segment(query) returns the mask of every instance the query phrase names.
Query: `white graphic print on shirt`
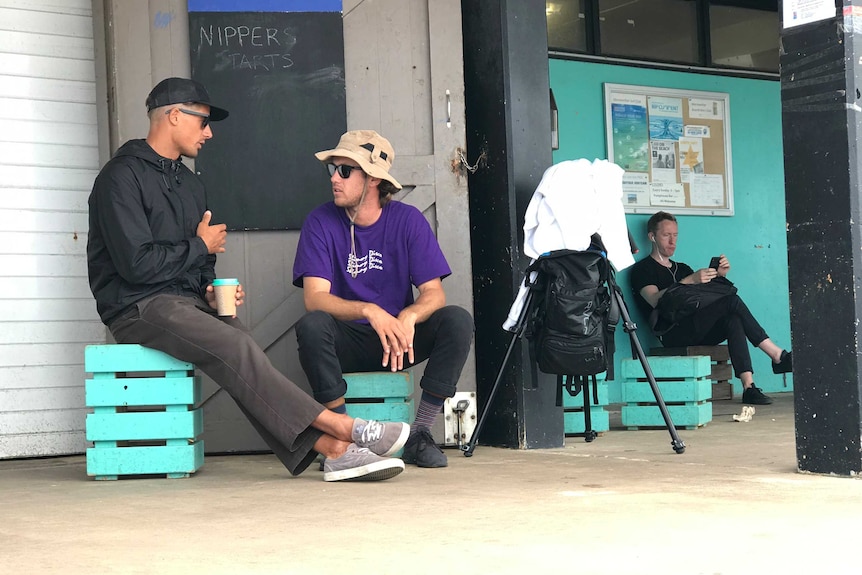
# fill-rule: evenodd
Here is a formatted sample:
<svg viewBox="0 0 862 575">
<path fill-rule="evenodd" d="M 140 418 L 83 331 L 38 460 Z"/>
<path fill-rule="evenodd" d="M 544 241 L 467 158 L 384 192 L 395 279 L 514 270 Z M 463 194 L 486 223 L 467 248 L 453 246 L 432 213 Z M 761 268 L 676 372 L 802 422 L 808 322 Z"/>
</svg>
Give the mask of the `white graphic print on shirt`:
<svg viewBox="0 0 862 575">
<path fill-rule="evenodd" d="M 366 273 L 369 269 L 384 270 L 382 254 L 374 250 L 369 250 L 369 253 L 362 257 L 357 257 L 352 254 L 348 254 L 348 260 L 346 269 L 347 273 L 355 277 L 360 273 Z"/>
<path fill-rule="evenodd" d="M 381 253 L 373 250 L 369 250 L 368 258 L 369 264 L 369 269 L 383 270 L 383 259 Z"/>
</svg>

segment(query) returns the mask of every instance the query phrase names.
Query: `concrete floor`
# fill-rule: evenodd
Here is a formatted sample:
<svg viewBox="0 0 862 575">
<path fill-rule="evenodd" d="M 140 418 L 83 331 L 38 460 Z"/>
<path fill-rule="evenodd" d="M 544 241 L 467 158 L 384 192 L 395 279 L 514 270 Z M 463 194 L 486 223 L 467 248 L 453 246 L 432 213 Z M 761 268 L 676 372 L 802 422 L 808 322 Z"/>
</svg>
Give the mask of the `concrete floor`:
<svg viewBox="0 0 862 575">
<path fill-rule="evenodd" d="M 686 574 L 859 573 L 859 526 L 862 519 L 862 482 L 854 479 L 801 474 L 796 471 L 792 394 L 778 394 L 774 405 L 759 407 L 751 423 L 732 423 L 731 414 L 742 411 L 739 402 L 715 401 L 713 421 L 701 429 L 679 431 L 687 446 L 685 454 L 674 454 L 667 430 L 610 430 L 588 445 L 580 438 L 568 438 L 563 449 L 520 451 L 479 446 L 471 459 L 448 449 L 450 467 L 428 471 L 411 467 L 396 479 L 379 483 L 324 483 L 316 467 L 292 479 L 272 455 L 207 456 L 205 465 L 192 479 L 129 479 L 107 482 L 88 479 L 83 456 L 0 462 L 0 573 L 244 574 L 275 573 L 477 573 Z"/>
</svg>

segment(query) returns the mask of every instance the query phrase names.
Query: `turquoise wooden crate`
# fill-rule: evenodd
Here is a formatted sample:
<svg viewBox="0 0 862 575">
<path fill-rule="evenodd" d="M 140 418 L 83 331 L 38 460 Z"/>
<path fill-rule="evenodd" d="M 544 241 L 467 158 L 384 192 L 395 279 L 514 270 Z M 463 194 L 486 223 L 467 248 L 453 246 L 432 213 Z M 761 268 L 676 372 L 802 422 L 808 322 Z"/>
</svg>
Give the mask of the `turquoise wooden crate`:
<svg viewBox="0 0 862 575">
<path fill-rule="evenodd" d="M 88 414 L 86 424 L 86 437 L 88 441 L 140 441 L 195 438 L 203 432 L 203 418 L 200 408 L 195 410 L 154 412 L 94 413 Z"/>
<path fill-rule="evenodd" d="M 597 376 L 597 390 L 598 402 L 596 402 L 593 393 L 593 389 L 592 382 L 589 383 L 590 401 L 591 405 L 609 405 L 608 392 L 609 384 L 604 381 L 604 373 Z M 575 396 L 571 396 L 564 388 L 562 391 L 563 405 L 564 409 L 569 408 L 583 408 L 583 399 L 582 392 Z"/>
<path fill-rule="evenodd" d="M 95 445 L 87 450 L 87 473 L 97 479 L 117 479 L 119 475 L 163 474 L 170 478 L 187 477 L 203 465 L 204 443 L 196 438 L 203 433 L 203 410 L 193 408 L 200 400 L 200 379 L 194 376 L 194 365 L 174 358 L 159 351 L 132 344 L 89 346 L 85 349 L 85 371 L 93 376 L 85 381 L 85 402 L 93 411 L 86 418 L 86 438 Z"/>
<path fill-rule="evenodd" d="M 113 377 L 88 379 L 85 386 L 85 401 L 87 406 L 134 406 L 157 405 L 193 405 L 200 402 L 200 384 L 195 382 L 195 377 L 181 377 L 173 377 L 117 378 Z"/>
<path fill-rule="evenodd" d="M 564 412 L 564 431 L 566 435 L 575 435 L 585 433 L 585 420 L 583 408 L 579 411 L 568 411 Z M 608 431 L 610 428 L 608 411 L 600 406 L 595 406 L 590 408 L 591 425 L 593 431 L 600 432 Z"/>
<path fill-rule="evenodd" d="M 365 419 L 374 419 L 380 421 L 398 421 L 410 423 L 413 413 L 413 402 L 410 397 L 413 392 L 413 381 L 412 372 L 407 371 L 399 372 L 380 372 L 346 373 L 342 375 L 347 383 L 347 390 L 345 397 L 347 411 L 350 416 Z"/>
<path fill-rule="evenodd" d="M 669 415 L 675 426 L 679 428 L 692 429 L 705 425 L 712 420 L 712 403 L 708 402 L 679 405 L 666 405 Z M 641 427 L 664 427 L 666 424 L 657 405 L 623 405 L 621 411 L 622 425 L 630 430 L 636 430 Z"/>
<path fill-rule="evenodd" d="M 380 402 L 358 403 L 346 403 L 347 412 L 351 417 L 369 420 L 386 421 L 393 422 L 397 421 L 410 423 L 413 411 L 413 403 L 411 399 L 403 402 Z"/>
<path fill-rule="evenodd" d="M 605 408 L 609 403 L 608 383 L 604 381 L 605 373 L 597 375 L 596 395 L 594 397 L 592 382 L 588 383 L 590 398 L 590 414 L 592 430 L 598 432 L 608 431 L 610 427 L 609 422 L 609 414 Z M 564 388 L 562 392 L 564 412 L 564 431 L 566 435 L 576 435 L 585 433 L 585 423 L 583 399 L 583 389 L 577 396 L 571 396 Z"/>
<path fill-rule="evenodd" d="M 712 368 L 710 356 L 660 356 L 647 358 L 650 367 L 671 419 L 676 427 L 692 429 L 705 425 L 712 420 L 712 405 L 709 401 L 712 395 L 712 383 L 709 377 Z M 633 430 L 642 427 L 664 427 L 666 423 L 660 412 L 656 399 L 640 361 L 626 358 L 620 363 L 623 377 L 621 396 L 624 403 L 621 410 L 622 426 Z"/>
<path fill-rule="evenodd" d="M 707 356 L 652 356 L 646 358 L 653 374 L 656 379 L 679 379 L 709 377 L 711 370 L 711 359 Z M 626 358 L 621 361 L 622 378 L 626 380 L 635 379 L 647 379 L 643 367 L 639 360 L 634 360 L 630 358 Z"/>
<path fill-rule="evenodd" d="M 129 372 L 193 370 L 195 366 L 188 362 L 184 362 L 162 352 L 136 344 L 114 344 L 112 345 L 90 345 L 85 348 L 85 371 L 89 373 L 104 372 Z"/>
<path fill-rule="evenodd" d="M 347 404 L 347 413 L 352 417 L 360 417 L 364 419 L 375 419 L 379 421 L 402 421 L 409 424 L 413 416 L 413 400 L 409 398 L 413 393 L 413 373 L 409 371 L 371 371 L 362 373 L 346 373 L 342 375 L 347 383 L 347 391 L 344 395 L 344 399 Z"/>
<path fill-rule="evenodd" d="M 346 400 L 374 398 L 392 398 L 396 399 L 405 398 L 413 394 L 414 388 L 412 372 L 408 371 L 391 372 L 385 371 L 375 372 L 344 373 L 343 377 L 347 384 Z"/>
<path fill-rule="evenodd" d="M 186 440 L 184 445 L 147 446 L 135 447 L 108 447 L 88 449 L 86 456 L 88 474 L 99 479 L 116 479 L 120 475 L 133 475 L 164 474 L 169 478 L 180 478 L 187 477 L 202 467 L 204 460 L 204 445 L 202 441 L 190 445 Z"/>
<path fill-rule="evenodd" d="M 413 401 L 410 397 L 414 390 L 412 371 L 393 372 L 387 371 L 379 372 L 359 372 L 342 374 L 348 386 L 345 398 L 347 412 L 351 417 L 377 421 L 410 423 L 413 419 L 414 407 Z M 399 450 L 394 456 L 400 456 L 403 450 Z"/>
<path fill-rule="evenodd" d="M 674 381 L 656 381 L 663 399 L 667 403 L 681 403 L 706 401 L 711 399 L 712 387 L 712 381 L 707 378 L 692 379 L 691 378 Z M 623 403 L 655 403 L 655 396 L 648 381 L 636 381 L 626 380 L 622 383 L 621 394 Z"/>
</svg>

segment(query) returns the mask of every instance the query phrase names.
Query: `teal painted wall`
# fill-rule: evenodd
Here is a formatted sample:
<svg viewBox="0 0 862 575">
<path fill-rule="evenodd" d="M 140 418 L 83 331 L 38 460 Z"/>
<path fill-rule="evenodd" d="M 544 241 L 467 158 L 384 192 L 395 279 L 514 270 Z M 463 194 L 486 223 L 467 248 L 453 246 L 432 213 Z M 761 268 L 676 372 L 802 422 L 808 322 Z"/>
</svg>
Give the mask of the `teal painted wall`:
<svg viewBox="0 0 862 575">
<path fill-rule="evenodd" d="M 615 83 L 729 93 L 734 202 L 734 216 L 679 216 L 679 239 L 675 259 L 687 263 L 694 269 L 707 266 L 711 256 L 724 253 L 732 264 L 728 278 L 738 286 L 740 295 L 774 341 L 786 349 L 790 349 L 790 332 L 783 157 L 779 82 L 715 76 L 550 59 L 550 80 L 559 113 L 559 149 L 554 152 L 554 162 L 582 158 L 607 159 L 603 97 L 603 83 Z M 769 357 L 751 346 L 756 385 L 768 392 L 791 391 L 793 377 L 788 375 L 786 387 L 781 376 L 772 374 Z M 624 269 L 617 276 L 633 319 L 638 325 L 637 335 L 645 351 L 661 344 L 651 335 L 646 319 L 638 314 L 629 286 L 627 273 Z M 641 250 L 636 259 L 646 256 L 650 251 L 645 229 L 648 215 L 627 215 L 628 225 Z M 622 358 L 629 357 L 630 339 L 619 326 L 616 338 L 616 369 Z M 610 386 L 610 402 L 618 402 L 620 386 L 618 380 Z M 740 381 L 734 377 L 734 397 L 738 399 L 741 389 Z"/>
</svg>

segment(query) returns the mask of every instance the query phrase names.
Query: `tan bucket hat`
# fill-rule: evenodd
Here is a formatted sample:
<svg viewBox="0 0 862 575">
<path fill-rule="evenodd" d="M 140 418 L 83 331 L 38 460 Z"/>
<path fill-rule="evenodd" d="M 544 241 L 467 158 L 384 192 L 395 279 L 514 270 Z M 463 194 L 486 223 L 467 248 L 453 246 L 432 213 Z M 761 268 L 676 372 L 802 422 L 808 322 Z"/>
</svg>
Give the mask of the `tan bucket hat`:
<svg viewBox="0 0 862 575">
<path fill-rule="evenodd" d="M 345 132 L 341 137 L 336 148 L 315 153 L 316 158 L 322 162 L 327 163 L 332 157 L 345 157 L 356 161 L 364 172 L 373 177 L 389 181 L 398 189 L 403 188 L 389 172 L 395 157 L 394 149 L 388 140 L 372 130 L 357 130 Z"/>
</svg>

